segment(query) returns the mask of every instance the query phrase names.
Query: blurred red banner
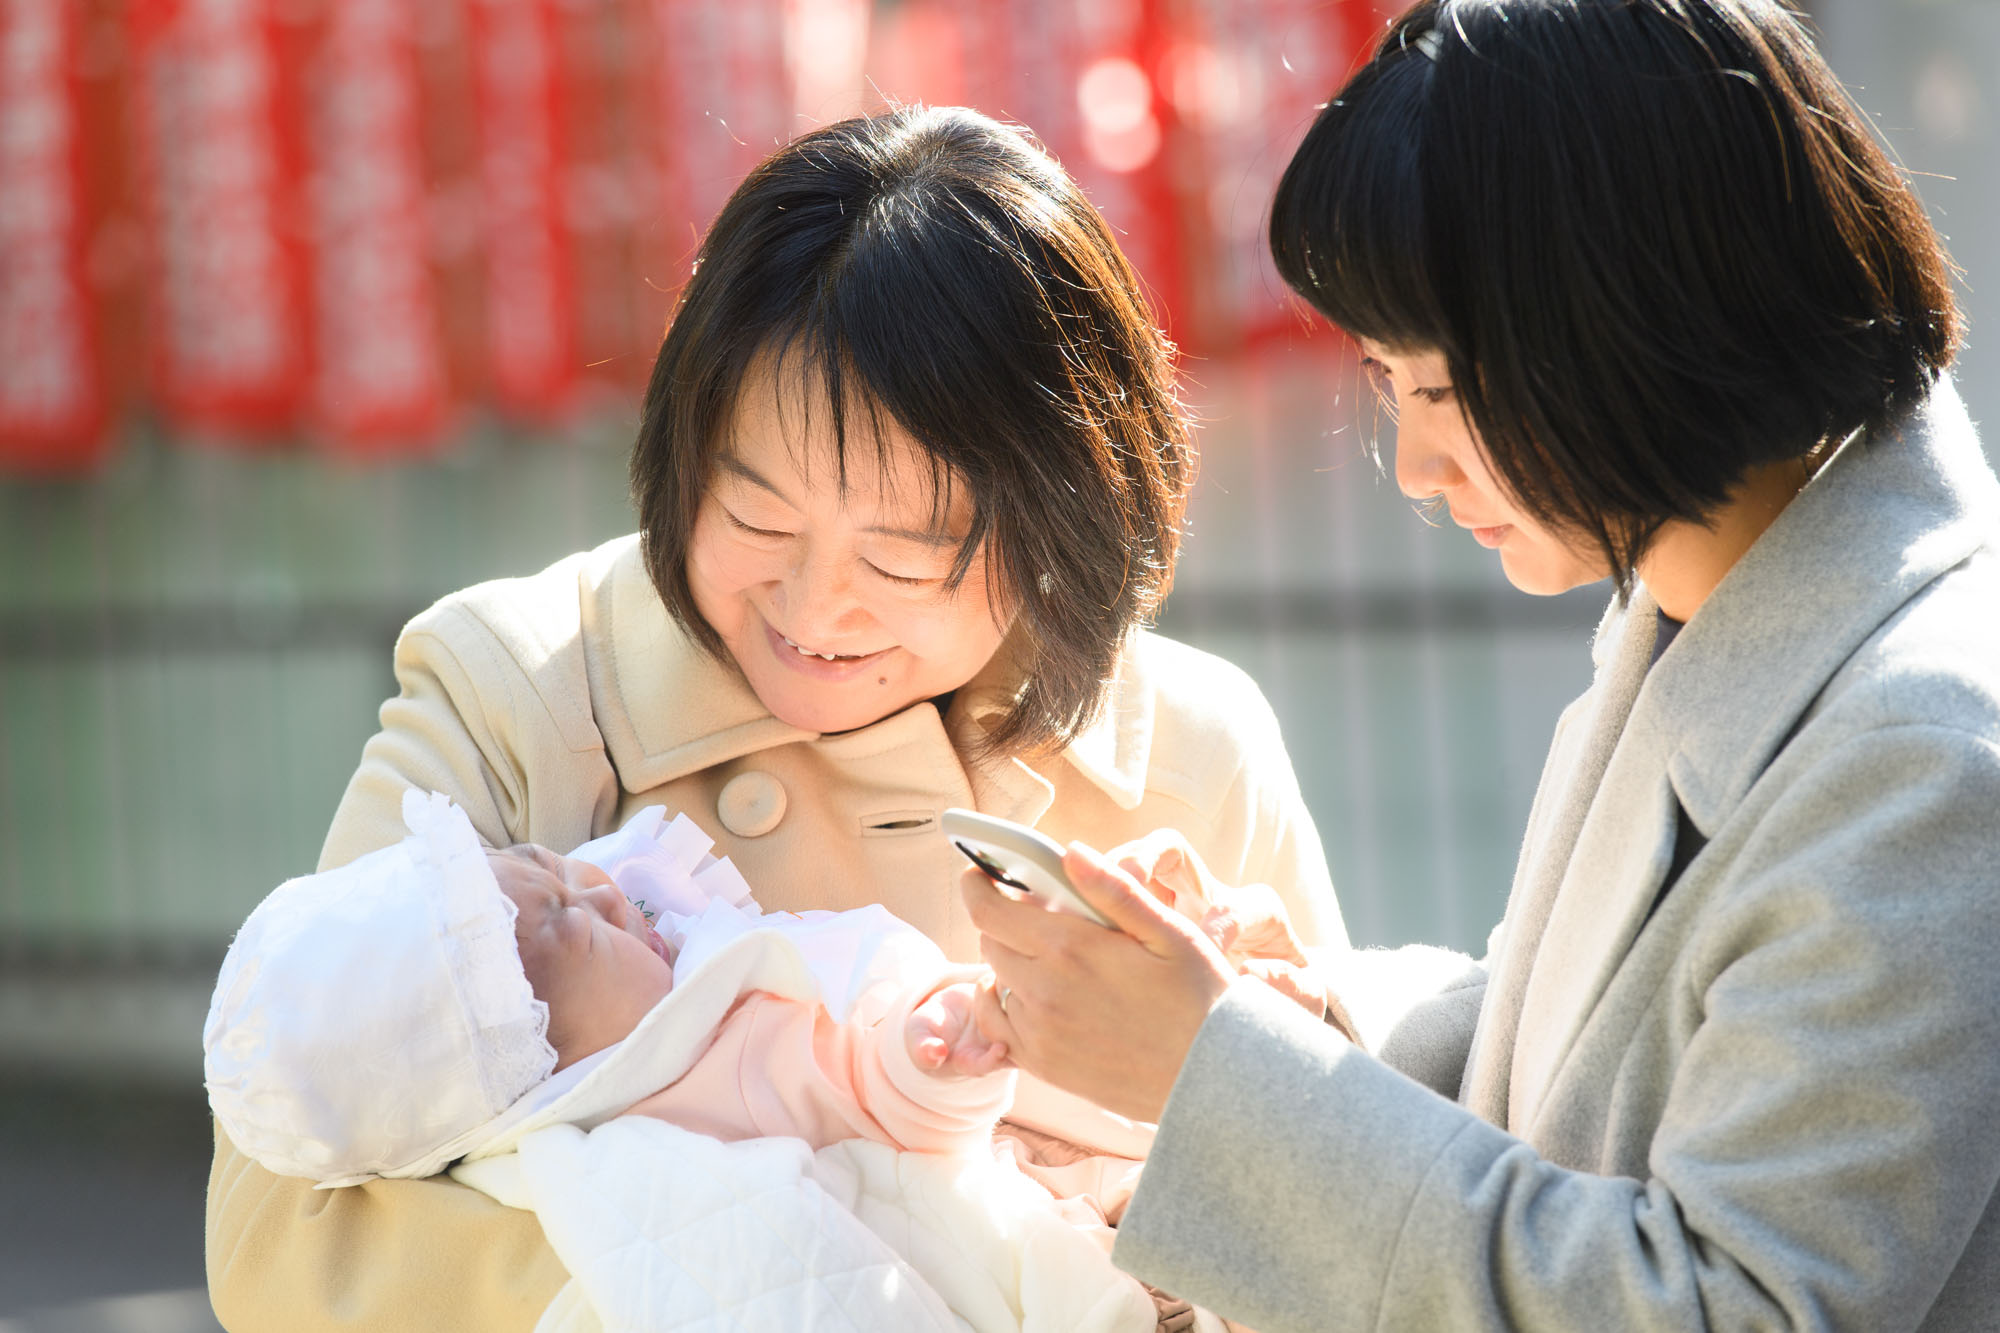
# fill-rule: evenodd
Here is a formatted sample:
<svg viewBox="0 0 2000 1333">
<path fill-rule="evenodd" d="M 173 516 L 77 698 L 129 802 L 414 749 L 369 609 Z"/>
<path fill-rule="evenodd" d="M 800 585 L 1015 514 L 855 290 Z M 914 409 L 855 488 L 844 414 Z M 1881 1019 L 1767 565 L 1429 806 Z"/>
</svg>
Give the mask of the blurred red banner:
<svg viewBox="0 0 2000 1333">
<path fill-rule="evenodd" d="M 314 368 L 310 423 L 336 450 L 365 454 L 403 452 L 438 440 L 447 410 L 445 370 L 429 255 L 413 23 L 419 0 L 336 0 L 326 6 L 306 81 L 306 132 L 313 289 Z"/>
<path fill-rule="evenodd" d="M 137 160 L 152 251 L 149 357 L 154 404 L 176 425 L 225 433 L 278 432 L 299 420 L 307 382 L 304 270 L 298 214 L 299 158 L 295 121 L 283 99 L 277 37 L 268 0 L 134 0 L 130 10 Z"/>
<path fill-rule="evenodd" d="M 573 285 L 563 184 L 562 139 L 563 73 L 550 0 L 472 0 L 471 11 L 484 216 L 486 330 L 494 399 L 503 410 L 527 418 L 549 418 L 566 406 L 577 375 Z"/>
<path fill-rule="evenodd" d="M 629 412 L 703 231 L 748 169 L 799 130 L 865 105 L 963 103 L 1031 127 L 1104 212 L 1176 340 L 1195 356 L 1231 355 L 1301 327 L 1267 259 L 1263 235 L 1271 190 L 1299 135 L 1387 11 L 1369 0 L 639 0 L 0 0 L 0 469 L 89 470 L 108 458 L 111 424 L 139 410 L 176 436 L 385 459 L 440 449 L 478 412 L 541 426 L 565 424 L 608 399 Z"/>
<path fill-rule="evenodd" d="M 1172 332 L 1182 287 L 1180 233 L 1166 149 L 1171 128 L 1171 110 L 1160 92 L 1156 72 L 1173 30 L 1168 0 L 947 0 L 960 28 L 958 59 L 963 72 L 965 101 L 985 112 L 1029 126 L 1077 180 L 1114 229 L 1129 259 L 1145 280 L 1157 311 Z"/>
<path fill-rule="evenodd" d="M 647 224 L 653 244 L 662 250 L 670 286 L 677 289 L 687 272 L 702 233 L 747 171 L 805 126 L 794 120 L 791 77 L 786 51 L 786 0 L 650 0 L 655 25 L 648 67 L 652 70 L 658 210 Z"/>
<path fill-rule="evenodd" d="M 1265 241 L 1270 207 L 1280 175 L 1317 110 L 1347 74 L 1382 17 L 1369 0 L 1329 3 L 1325 0 L 1182 0 L 1180 21 L 1161 58 L 1160 79 L 1184 136 L 1176 157 L 1189 248 L 1202 257 L 1185 293 L 1188 317 L 1207 351 L 1229 351 L 1300 330 L 1299 309 L 1277 276 Z"/>
<path fill-rule="evenodd" d="M 37 470 L 92 464 L 102 450 L 106 407 L 92 303 L 83 272 L 87 227 L 84 193 L 82 108 L 76 69 L 79 34 L 78 14 L 69 0 L 5 0 L 0 5 L 0 182 L 6 183 L 0 194 L 0 463 Z"/>
</svg>

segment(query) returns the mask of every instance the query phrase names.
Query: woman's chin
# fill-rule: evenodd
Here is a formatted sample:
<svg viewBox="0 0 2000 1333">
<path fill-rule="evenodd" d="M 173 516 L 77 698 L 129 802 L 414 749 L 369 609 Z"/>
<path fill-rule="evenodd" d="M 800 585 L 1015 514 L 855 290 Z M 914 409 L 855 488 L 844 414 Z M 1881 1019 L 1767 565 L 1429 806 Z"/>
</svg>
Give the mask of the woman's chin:
<svg viewBox="0 0 2000 1333">
<path fill-rule="evenodd" d="M 1509 583 L 1521 592 L 1537 596 L 1556 596 L 1598 581 L 1606 577 L 1606 573 L 1573 556 L 1551 561 L 1528 559 L 1509 559 L 1509 552 L 1502 547 L 1502 569 Z"/>
<path fill-rule="evenodd" d="M 780 721 L 799 729 L 824 734 L 854 730 L 872 724 L 907 706 L 910 701 L 871 678 L 863 682 L 848 682 L 842 685 L 803 685 L 792 681 L 760 681 L 753 678 L 751 684 L 761 703 Z"/>
</svg>

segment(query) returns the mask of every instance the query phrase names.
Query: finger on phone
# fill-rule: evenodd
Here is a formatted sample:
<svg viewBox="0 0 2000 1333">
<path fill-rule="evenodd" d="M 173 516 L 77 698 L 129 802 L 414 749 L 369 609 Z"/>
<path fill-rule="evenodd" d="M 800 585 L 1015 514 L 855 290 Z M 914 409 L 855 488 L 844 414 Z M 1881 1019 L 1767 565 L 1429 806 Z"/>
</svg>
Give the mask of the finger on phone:
<svg viewBox="0 0 2000 1333">
<path fill-rule="evenodd" d="M 973 925 L 986 937 L 998 939 L 1025 956 L 1038 957 L 1047 954 L 1057 941 L 1073 937 L 1078 929 L 1101 931 L 1106 928 L 1076 909 L 1060 907 L 1039 896 L 997 886 L 982 872 L 975 869 L 962 872 L 960 884 L 962 897 Z"/>
<path fill-rule="evenodd" d="M 1033 956 L 1039 952 L 1038 943 L 1045 937 L 1048 921 L 1055 916 L 1037 903 L 1021 901 L 1000 888 L 981 870 L 969 867 L 960 875 L 960 894 L 973 925 L 984 937 L 1002 942 L 1018 954 Z"/>
<path fill-rule="evenodd" d="M 1072 842 L 1066 852 L 1063 867 L 1080 894 L 1108 918 L 1117 929 L 1151 947 L 1161 942 L 1164 937 L 1183 934 L 1172 911 L 1123 870 L 1107 862 L 1103 856 L 1081 842 Z"/>
</svg>

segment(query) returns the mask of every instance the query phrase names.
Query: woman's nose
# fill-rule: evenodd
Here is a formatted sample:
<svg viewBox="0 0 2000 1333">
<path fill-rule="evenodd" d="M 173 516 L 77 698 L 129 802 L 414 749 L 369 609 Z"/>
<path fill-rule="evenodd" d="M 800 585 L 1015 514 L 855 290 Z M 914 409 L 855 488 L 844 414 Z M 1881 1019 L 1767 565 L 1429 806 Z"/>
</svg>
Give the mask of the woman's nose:
<svg viewBox="0 0 2000 1333">
<path fill-rule="evenodd" d="M 788 632 L 800 642 L 834 635 L 855 607 L 853 575 L 847 561 L 807 555 L 799 558 L 790 568 L 782 586 Z"/>
<path fill-rule="evenodd" d="M 1399 490 L 1410 499 L 1428 499 L 1463 483 L 1464 473 L 1433 432 L 1406 422 L 1399 423 L 1394 451 L 1394 473 Z"/>
</svg>

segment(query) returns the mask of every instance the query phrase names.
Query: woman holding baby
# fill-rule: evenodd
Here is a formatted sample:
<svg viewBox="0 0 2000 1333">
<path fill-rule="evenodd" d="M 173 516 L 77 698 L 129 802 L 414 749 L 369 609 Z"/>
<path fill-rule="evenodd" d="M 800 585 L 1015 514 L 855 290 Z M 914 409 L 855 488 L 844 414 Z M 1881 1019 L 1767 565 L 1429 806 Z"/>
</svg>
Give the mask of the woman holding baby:
<svg viewBox="0 0 2000 1333">
<path fill-rule="evenodd" d="M 961 962 L 977 962 L 979 942 L 955 888 L 963 858 L 937 831 L 940 811 L 963 805 L 1107 847 L 1171 824 L 1230 880 L 1275 885 L 1307 939 L 1345 944 L 1322 853 L 1268 707 L 1246 676 L 1223 662 L 1142 630 L 1169 587 L 1194 463 L 1165 341 L 1108 229 L 1068 177 L 1021 133 L 965 111 L 915 109 L 808 133 L 751 173 L 712 226 L 653 369 L 631 471 L 642 531 L 534 574 L 450 596 L 409 624 L 395 651 L 398 684 L 336 815 L 320 863 L 331 870 L 403 840 L 406 791 L 446 793 L 491 848 L 531 842 L 564 853 L 656 804 L 691 816 L 735 864 L 765 910 L 885 905 Z M 533 1219 L 448 1180 L 378 1180 L 328 1192 L 263 1170 L 219 1133 L 208 1223 L 211 1295 L 230 1328 L 529 1329 L 567 1278 Z M 1013 1117 L 1076 1139 L 1080 1110 L 1059 1102 L 1044 1121 L 1024 1093 Z M 1132 1127 L 1102 1116 L 1122 1144 Z"/>
</svg>

